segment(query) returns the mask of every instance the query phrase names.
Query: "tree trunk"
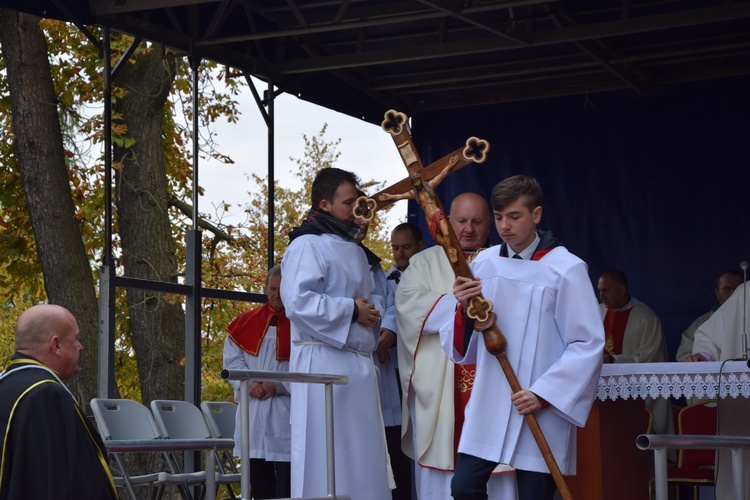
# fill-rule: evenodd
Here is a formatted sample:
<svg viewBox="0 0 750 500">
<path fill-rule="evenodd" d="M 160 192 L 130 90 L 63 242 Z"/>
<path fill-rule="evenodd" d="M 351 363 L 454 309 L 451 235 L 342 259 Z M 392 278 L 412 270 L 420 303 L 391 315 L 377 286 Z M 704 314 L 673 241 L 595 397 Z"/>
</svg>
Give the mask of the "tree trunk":
<svg viewBox="0 0 750 500">
<path fill-rule="evenodd" d="M 69 383 L 79 402 L 87 406 L 90 399 L 96 395 L 97 371 L 98 306 L 89 259 L 86 254 L 78 221 L 74 217 L 75 212 L 66 165 L 56 97 L 53 87 L 45 37 L 40 29 L 38 17 L 0 8 L 0 35 L 10 91 L 15 148 L 40 263 L 43 273 L 48 302 L 66 307 L 77 319 L 80 329 L 80 337 L 85 349 L 81 358 L 81 374 Z"/>
<path fill-rule="evenodd" d="M 127 64 L 115 84 L 126 89 L 127 95 L 116 103 L 115 111 L 121 114 L 122 120 L 127 126 L 127 136 L 136 140 L 130 148 L 116 147 L 114 153 L 121 166 L 116 175 L 118 222 L 122 245 L 125 276 L 159 281 L 176 282 L 178 273 L 172 232 L 168 212 L 168 199 L 167 177 L 163 153 L 163 127 L 165 104 L 176 73 L 174 60 L 162 57 L 161 51 L 153 47 L 134 56 L 134 63 Z M 146 404 L 154 399 L 184 399 L 184 315 L 181 298 L 151 291 L 127 289 L 131 336 L 136 353 L 143 400 Z"/>
</svg>

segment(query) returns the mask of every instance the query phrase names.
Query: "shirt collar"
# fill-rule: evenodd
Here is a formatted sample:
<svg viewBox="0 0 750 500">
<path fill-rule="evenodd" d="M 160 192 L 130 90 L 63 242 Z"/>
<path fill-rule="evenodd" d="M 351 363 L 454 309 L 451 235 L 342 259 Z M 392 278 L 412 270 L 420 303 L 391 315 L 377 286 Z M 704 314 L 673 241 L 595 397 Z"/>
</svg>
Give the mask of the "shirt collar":
<svg viewBox="0 0 750 500">
<path fill-rule="evenodd" d="M 535 233 L 535 238 L 533 242 L 528 246 L 520 252 L 514 252 L 512 248 L 508 247 L 509 257 L 511 257 L 517 253 L 525 260 L 531 260 L 540 242 L 540 238 L 538 234 Z"/>
</svg>

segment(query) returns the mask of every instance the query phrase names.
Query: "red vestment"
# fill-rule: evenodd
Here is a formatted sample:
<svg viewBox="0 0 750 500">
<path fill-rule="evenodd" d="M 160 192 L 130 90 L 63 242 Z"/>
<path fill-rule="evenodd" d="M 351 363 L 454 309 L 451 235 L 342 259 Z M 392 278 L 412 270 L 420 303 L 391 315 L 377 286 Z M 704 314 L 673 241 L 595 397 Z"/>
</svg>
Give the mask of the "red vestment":
<svg viewBox="0 0 750 500">
<path fill-rule="evenodd" d="M 245 312 L 232 321 L 227 328 L 230 338 L 242 349 L 249 354 L 257 356 L 264 337 L 269 327 L 275 324 L 277 331 L 277 340 L 276 359 L 280 361 L 290 360 L 290 323 L 283 310 L 277 311 L 267 303 L 261 307 Z"/>
</svg>

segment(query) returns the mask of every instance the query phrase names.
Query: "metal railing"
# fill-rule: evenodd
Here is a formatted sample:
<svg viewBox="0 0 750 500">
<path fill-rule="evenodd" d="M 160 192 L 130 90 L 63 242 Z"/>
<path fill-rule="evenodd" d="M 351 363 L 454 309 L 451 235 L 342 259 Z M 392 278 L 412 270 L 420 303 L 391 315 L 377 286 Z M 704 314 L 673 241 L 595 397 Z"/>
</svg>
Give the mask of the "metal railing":
<svg viewBox="0 0 750 500">
<path fill-rule="evenodd" d="M 240 419 L 240 434 L 241 496 L 243 500 L 250 500 L 249 427 L 249 386 L 251 381 L 260 381 L 325 384 L 326 438 L 327 490 L 328 495 L 324 497 L 307 497 L 303 500 L 350 500 L 350 495 L 336 495 L 335 476 L 334 429 L 333 398 L 333 384 L 341 385 L 349 382 L 348 376 L 339 375 L 245 370 L 224 370 L 220 373 L 223 379 L 240 381 L 240 399 L 239 403 Z"/>
<path fill-rule="evenodd" d="M 744 463 L 742 449 L 750 449 L 750 437 L 744 436 L 705 435 L 641 434 L 636 439 L 636 446 L 642 450 L 654 450 L 655 486 L 655 492 L 656 500 L 667 500 L 668 496 L 667 465 L 667 449 L 731 449 L 732 460 L 733 498 L 740 500 L 744 497 Z"/>
</svg>

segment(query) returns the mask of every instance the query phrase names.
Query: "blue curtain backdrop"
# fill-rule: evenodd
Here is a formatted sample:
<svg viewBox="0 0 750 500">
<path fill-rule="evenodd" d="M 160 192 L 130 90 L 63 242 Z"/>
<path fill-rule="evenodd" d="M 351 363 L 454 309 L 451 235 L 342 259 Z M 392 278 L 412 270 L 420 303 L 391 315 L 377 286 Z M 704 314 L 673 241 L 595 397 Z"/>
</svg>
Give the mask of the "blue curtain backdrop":
<svg viewBox="0 0 750 500">
<path fill-rule="evenodd" d="M 651 306 L 661 318 L 668 344 L 670 360 L 674 360 L 681 333 L 696 317 L 713 307 L 715 278 L 726 269 L 738 269 L 741 260 L 750 260 L 749 218 L 750 144 L 750 78 L 744 77 L 672 86 L 647 92 L 622 91 L 419 114 L 412 119 L 413 136 L 425 165 L 459 148 L 470 135 L 487 139 L 492 145 L 486 164 L 468 166 L 444 180 L 437 191 L 447 211 L 454 196 L 469 190 L 489 198 L 492 187 L 505 177 L 519 173 L 537 177 L 546 195 L 541 229 L 549 229 L 588 264 L 594 287 L 601 272 L 613 266 L 622 269 L 628 276 L 631 294 Z M 409 219 L 426 230 L 422 210 L 410 200 Z M 501 242 L 493 227 L 490 243 Z"/>
</svg>

